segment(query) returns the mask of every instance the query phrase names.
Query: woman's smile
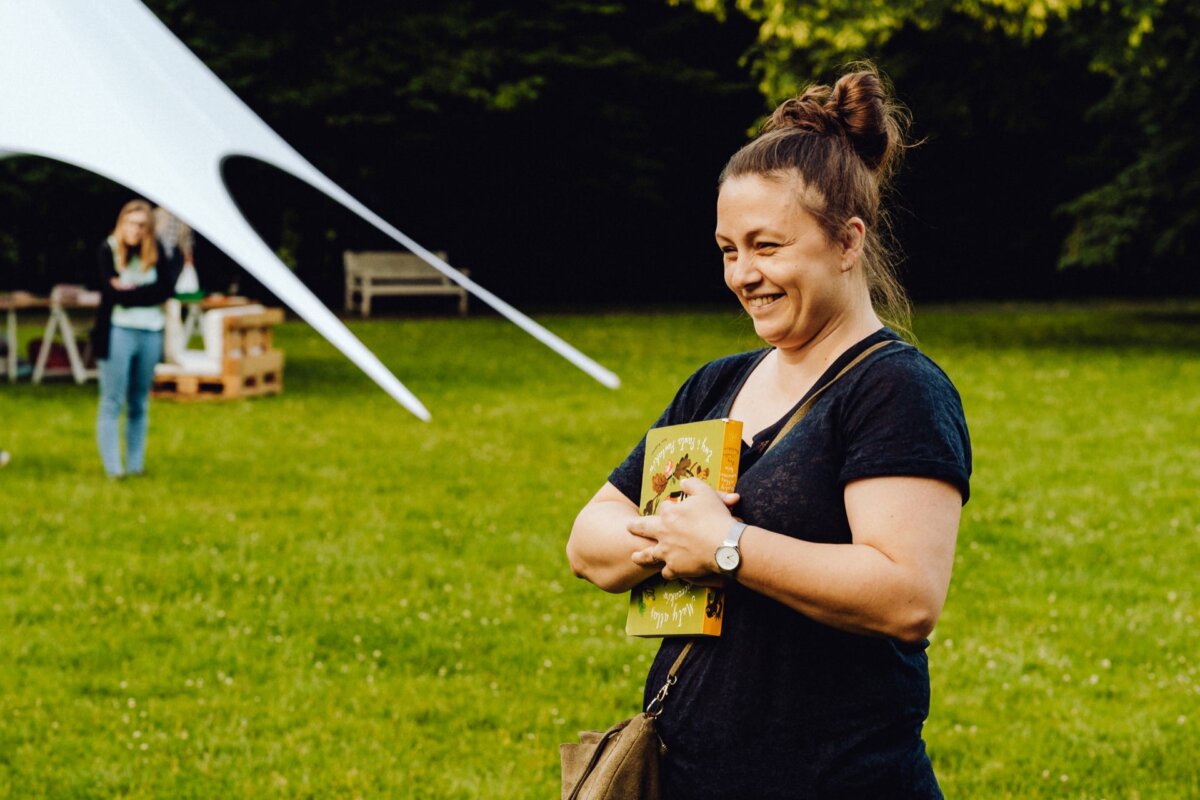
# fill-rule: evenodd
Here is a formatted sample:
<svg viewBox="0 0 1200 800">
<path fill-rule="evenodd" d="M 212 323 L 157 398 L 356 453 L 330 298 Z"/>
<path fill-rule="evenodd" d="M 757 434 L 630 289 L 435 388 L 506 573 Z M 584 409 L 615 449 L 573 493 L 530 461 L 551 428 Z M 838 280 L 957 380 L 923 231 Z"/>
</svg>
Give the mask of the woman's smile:
<svg viewBox="0 0 1200 800">
<path fill-rule="evenodd" d="M 783 294 L 771 294 L 769 295 L 762 295 L 746 298 L 746 304 L 751 309 L 760 309 L 771 305 L 784 296 Z"/>
</svg>

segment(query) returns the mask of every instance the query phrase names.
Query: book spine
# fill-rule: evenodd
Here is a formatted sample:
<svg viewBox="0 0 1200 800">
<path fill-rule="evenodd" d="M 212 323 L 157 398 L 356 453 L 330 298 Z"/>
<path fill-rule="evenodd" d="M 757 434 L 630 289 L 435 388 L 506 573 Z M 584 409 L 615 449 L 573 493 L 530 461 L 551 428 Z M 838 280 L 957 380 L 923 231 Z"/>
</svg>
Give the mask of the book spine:
<svg viewBox="0 0 1200 800">
<path fill-rule="evenodd" d="M 739 421 L 730 420 L 725 423 L 721 463 L 717 489 L 723 492 L 734 492 L 738 475 L 738 467 L 740 460 L 743 424 Z"/>
<path fill-rule="evenodd" d="M 731 493 L 736 489 L 742 444 L 743 422 L 735 420 L 727 420 L 725 424 L 720 470 L 717 489 L 722 492 Z M 703 627 L 703 635 L 720 636 L 723 624 L 725 593 L 722 589 L 710 589 L 707 596 L 708 605 L 717 607 L 717 613 L 711 616 L 706 614 Z"/>
<path fill-rule="evenodd" d="M 724 612 L 725 591 L 721 589 L 709 588 L 706 598 L 708 606 L 718 606 L 719 612 L 711 616 L 707 614 L 707 606 L 701 635 L 720 636 L 722 632 Z"/>
</svg>

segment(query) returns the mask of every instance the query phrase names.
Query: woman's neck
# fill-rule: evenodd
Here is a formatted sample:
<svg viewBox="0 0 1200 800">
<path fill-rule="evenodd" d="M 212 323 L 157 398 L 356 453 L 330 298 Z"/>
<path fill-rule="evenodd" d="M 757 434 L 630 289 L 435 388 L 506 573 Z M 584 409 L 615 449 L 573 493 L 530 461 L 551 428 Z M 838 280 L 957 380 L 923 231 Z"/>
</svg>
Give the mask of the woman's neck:
<svg viewBox="0 0 1200 800">
<path fill-rule="evenodd" d="M 883 324 L 868 302 L 851 310 L 846 314 L 830 321 L 810 339 L 797 347 L 776 349 L 774 355 L 782 374 L 794 373 L 801 381 L 824 372 L 836 359 L 850 347 L 881 328 Z"/>
</svg>

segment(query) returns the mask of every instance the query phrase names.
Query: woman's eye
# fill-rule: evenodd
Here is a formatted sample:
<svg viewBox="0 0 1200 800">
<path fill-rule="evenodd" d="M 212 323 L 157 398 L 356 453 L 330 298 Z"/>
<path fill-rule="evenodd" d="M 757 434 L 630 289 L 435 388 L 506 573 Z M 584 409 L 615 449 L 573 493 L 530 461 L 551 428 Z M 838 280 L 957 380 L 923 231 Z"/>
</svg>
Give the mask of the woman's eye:
<svg viewBox="0 0 1200 800">
<path fill-rule="evenodd" d="M 759 250 L 766 249 L 776 249 L 781 246 L 775 242 L 760 242 L 756 245 Z"/>
</svg>

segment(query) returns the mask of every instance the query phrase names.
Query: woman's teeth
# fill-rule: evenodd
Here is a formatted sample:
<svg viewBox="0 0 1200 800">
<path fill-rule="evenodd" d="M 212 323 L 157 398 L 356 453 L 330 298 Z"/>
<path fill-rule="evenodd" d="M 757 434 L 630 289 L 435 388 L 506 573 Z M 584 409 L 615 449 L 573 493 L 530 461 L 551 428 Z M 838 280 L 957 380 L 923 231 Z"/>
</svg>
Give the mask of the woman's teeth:
<svg viewBox="0 0 1200 800">
<path fill-rule="evenodd" d="M 783 295 L 769 295 L 767 296 L 758 296 L 749 298 L 748 305 L 752 308 L 762 307 L 770 304 L 774 302 Z"/>
</svg>

